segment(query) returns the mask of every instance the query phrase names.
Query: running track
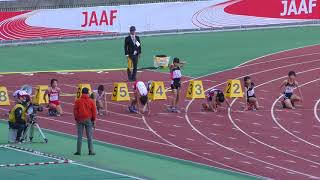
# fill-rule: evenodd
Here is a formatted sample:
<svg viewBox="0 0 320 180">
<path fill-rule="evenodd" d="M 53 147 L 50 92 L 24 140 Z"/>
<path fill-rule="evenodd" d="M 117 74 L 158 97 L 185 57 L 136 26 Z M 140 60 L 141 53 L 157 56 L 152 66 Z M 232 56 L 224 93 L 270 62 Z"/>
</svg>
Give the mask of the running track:
<svg viewBox="0 0 320 180">
<path fill-rule="evenodd" d="M 318 90 L 320 86 L 320 46 L 313 46 L 305 48 L 297 49 L 267 56 L 249 62 L 234 69 L 198 78 L 203 80 L 205 89 L 212 87 L 224 89 L 226 80 L 240 78 L 250 74 L 257 85 L 256 92 L 262 109 L 258 111 L 243 112 L 243 99 L 232 99 L 232 111 L 224 107 L 217 113 L 201 112 L 200 107 L 202 100 L 188 100 L 183 98 L 180 104 L 184 112 L 179 114 L 165 112 L 170 101 L 158 101 L 153 103 L 151 116 L 140 116 L 127 113 L 127 103 L 109 102 L 109 114 L 105 117 L 99 117 L 96 130 L 94 135 L 97 140 L 185 160 L 266 178 L 279 179 L 320 179 L 320 121 L 318 113 L 320 93 Z M 77 84 L 82 83 L 89 83 L 94 87 L 100 84 L 104 84 L 109 92 L 112 92 L 113 81 L 125 81 L 125 72 L 119 71 L 108 72 L 54 73 L 39 73 L 23 75 L 19 74 L 0 76 L 0 82 L 11 91 L 16 89 L 27 82 L 32 85 L 47 84 L 52 77 L 58 78 L 63 92 L 68 93 L 75 93 Z M 279 86 L 290 70 L 298 71 L 298 78 L 304 97 L 304 101 L 298 105 L 297 110 L 285 110 L 281 109 L 278 101 L 280 93 Z M 45 113 L 40 113 L 40 125 L 44 128 L 75 135 L 75 130 L 72 112 L 74 97 L 63 96 L 61 101 L 66 112 L 64 117 L 47 117 Z M 149 71 L 144 71 L 140 73 L 141 80 L 163 80 L 168 88 L 168 74 Z M 185 97 L 187 83 L 185 83 L 182 90 L 182 96 Z M 6 110 L 10 107 L 3 107 L 2 110 Z M 184 80 L 188 80 L 187 76 Z"/>
</svg>

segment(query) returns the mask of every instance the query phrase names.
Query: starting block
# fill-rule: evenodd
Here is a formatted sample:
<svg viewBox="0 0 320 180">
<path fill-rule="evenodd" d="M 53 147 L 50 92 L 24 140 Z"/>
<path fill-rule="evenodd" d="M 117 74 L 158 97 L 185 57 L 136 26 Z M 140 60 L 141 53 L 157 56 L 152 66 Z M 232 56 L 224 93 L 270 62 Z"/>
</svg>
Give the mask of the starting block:
<svg viewBox="0 0 320 180">
<path fill-rule="evenodd" d="M 242 98 L 244 96 L 242 88 L 240 81 L 241 80 L 228 80 L 227 82 L 227 86 L 225 90 L 225 96 L 228 98 Z"/>
<path fill-rule="evenodd" d="M 186 97 L 190 99 L 201 99 L 205 98 L 204 90 L 203 86 L 202 81 L 198 80 L 191 80 L 189 83 L 188 89 L 187 92 Z"/>
<path fill-rule="evenodd" d="M 128 88 L 126 83 L 115 83 L 114 86 L 112 95 L 111 100 L 114 101 L 130 101 L 130 98 Z"/>
<path fill-rule="evenodd" d="M 89 94 L 91 94 L 92 90 L 91 89 L 91 85 L 89 84 L 79 84 L 76 96 L 76 99 L 79 99 L 82 95 L 82 89 L 84 88 L 88 88 L 89 90 Z"/>
<path fill-rule="evenodd" d="M 7 88 L 3 86 L 0 86 L 0 106 L 9 106 L 10 104 L 10 102 L 8 94 Z"/>
<path fill-rule="evenodd" d="M 44 98 L 45 93 L 48 89 L 48 86 L 46 85 L 41 85 L 37 86 L 34 99 L 33 98 L 33 103 L 36 104 L 40 105 L 43 104 L 47 104 L 49 99 L 48 95 L 46 95 L 46 100 L 47 100 L 45 103 Z"/>
<path fill-rule="evenodd" d="M 151 84 L 148 95 L 148 98 L 151 100 L 165 100 L 167 99 L 165 87 L 164 89 L 164 83 L 160 81 L 153 81 Z"/>
</svg>

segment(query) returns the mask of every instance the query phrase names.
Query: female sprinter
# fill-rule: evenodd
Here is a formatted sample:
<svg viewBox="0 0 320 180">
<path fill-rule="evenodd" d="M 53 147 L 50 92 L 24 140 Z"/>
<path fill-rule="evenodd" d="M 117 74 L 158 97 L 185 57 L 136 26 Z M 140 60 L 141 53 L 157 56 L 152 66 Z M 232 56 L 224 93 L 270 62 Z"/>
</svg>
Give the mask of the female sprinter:
<svg viewBox="0 0 320 180">
<path fill-rule="evenodd" d="M 130 106 L 129 107 L 129 111 L 133 113 L 137 113 L 140 114 L 145 113 L 148 109 L 148 114 L 150 114 L 150 106 L 148 96 L 148 89 L 144 83 L 145 82 L 140 81 L 136 81 L 134 84 L 133 88 L 134 92 L 134 98 L 132 101 Z M 137 106 L 137 110 L 136 108 Z"/>
<path fill-rule="evenodd" d="M 99 115 L 103 115 L 103 112 L 101 111 L 105 110 L 107 114 L 107 103 L 105 89 L 104 91 L 104 87 L 103 85 L 99 85 L 97 90 L 93 90 L 93 93 L 91 94 L 92 100 L 93 98 L 96 103 L 97 109 Z"/>
<path fill-rule="evenodd" d="M 296 78 L 296 74 L 294 71 L 290 71 L 288 74 L 288 79 L 284 81 L 283 82 L 280 87 L 280 89 L 284 98 L 282 102 L 282 104 L 283 108 L 294 109 L 295 107 L 295 103 L 303 100 L 302 95 L 302 94 L 299 88 L 298 83 L 295 79 Z M 300 97 L 298 95 L 294 94 L 294 89 L 297 88 L 299 93 Z M 284 87 L 284 91 L 283 89 Z"/>
<path fill-rule="evenodd" d="M 182 61 L 181 62 L 179 58 L 175 57 L 171 66 L 170 67 L 171 83 L 171 87 L 173 94 L 173 98 L 172 105 L 169 110 L 169 111 L 173 112 L 178 113 L 180 112 L 177 107 L 177 105 L 179 101 L 180 97 L 181 79 L 182 75 L 181 71 L 181 67 L 186 63 Z"/>
<path fill-rule="evenodd" d="M 205 111 L 206 110 L 216 112 L 217 112 L 218 106 L 221 106 L 223 102 L 226 102 L 229 108 L 230 106 L 231 108 L 229 101 L 225 98 L 224 94 L 221 90 L 215 89 L 213 88 L 206 92 L 207 102 L 202 104 L 202 105 Z"/>
<path fill-rule="evenodd" d="M 60 103 L 59 98 L 60 100 L 60 94 L 61 90 L 58 86 L 58 80 L 56 79 L 52 79 L 50 85 L 51 85 L 45 93 L 44 96 L 44 101 L 47 102 L 47 96 L 46 98 L 47 94 L 49 98 L 48 108 L 49 106 L 49 115 L 54 116 L 59 116 L 63 115 L 63 111 L 61 106 Z"/>
<path fill-rule="evenodd" d="M 258 101 L 255 94 L 255 89 L 254 91 L 255 86 L 253 82 L 252 82 L 250 77 L 249 76 L 245 76 L 247 77 L 244 77 L 244 81 L 245 93 L 244 92 L 245 98 L 245 111 L 250 110 L 258 110 L 259 108 Z"/>
</svg>

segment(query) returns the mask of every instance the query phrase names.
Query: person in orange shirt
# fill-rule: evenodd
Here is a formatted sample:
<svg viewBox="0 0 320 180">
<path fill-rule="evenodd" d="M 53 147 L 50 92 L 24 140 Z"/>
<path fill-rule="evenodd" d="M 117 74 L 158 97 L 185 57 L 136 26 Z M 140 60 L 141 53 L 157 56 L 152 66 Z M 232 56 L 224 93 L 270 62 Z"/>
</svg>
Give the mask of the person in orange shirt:
<svg viewBox="0 0 320 180">
<path fill-rule="evenodd" d="M 81 155 L 82 139 L 83 134 L 83 130 L 85 127 L 87 137 L 89 153 L 89 155 L 95 155 L 94 151 L 93 150 L 93 146 L 92 139 L 93 129 L 95 129 L 95 123 L 97 112 L 96 106 L 94 101 L 89 97 L 89 89 L 87 88 L 83 88 L 82 91 L 82 96 L 77 100 L 76 101 L 74 107 L 74 117 L 77 124 L 77 130 L 78 134 L 77 143 L 77 152 L 73 154 L 76 155 Z"/>
</svg>

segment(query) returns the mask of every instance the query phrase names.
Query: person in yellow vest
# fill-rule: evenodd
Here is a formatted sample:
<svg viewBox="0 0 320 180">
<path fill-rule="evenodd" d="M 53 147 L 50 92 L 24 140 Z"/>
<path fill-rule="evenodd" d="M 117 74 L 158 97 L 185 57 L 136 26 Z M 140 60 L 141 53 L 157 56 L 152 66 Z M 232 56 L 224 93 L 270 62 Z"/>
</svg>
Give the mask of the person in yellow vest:
<svg viewBox="0 0 320 180">
<path fill-rule="evenodd" d="M 30 101 L 30 96 L 27 92 L 23 91 L 19 91 L 17 94 L 17 97 L 16 104 L 12 109 L 9 114 L 9 127 L 12 129 L 17 129 L 16 143 L 20 143 L 21 141 L 21 137 L 23 133 L 27 126 L 27 108 Z"/>
</svg>

